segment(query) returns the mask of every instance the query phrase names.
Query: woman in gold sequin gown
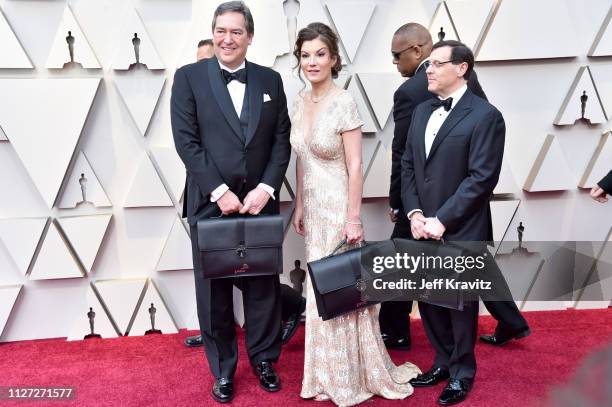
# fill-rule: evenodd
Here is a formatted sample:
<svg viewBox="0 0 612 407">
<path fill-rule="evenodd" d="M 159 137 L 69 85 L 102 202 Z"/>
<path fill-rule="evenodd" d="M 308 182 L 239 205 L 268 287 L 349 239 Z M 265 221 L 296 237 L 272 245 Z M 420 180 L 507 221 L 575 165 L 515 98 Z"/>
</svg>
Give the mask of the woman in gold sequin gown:
<svg viewBox="0 0 612 407">
<path fill-rule="evenodd" d="M 299 32 L 294 53 L 299 62 L 299 69 L 313 87 L 311 91 L 302 91 L 293 103 L 291 143 L 297 155 L 297 182 L 296 205 L 293 224 L 297 232 L 305 236 L 307 262 L 317 260 L 329 254 L 344 237 L 353 244 L 363 239 L 363 231 L 360 219 L 362 184 L 361 141 L 361 122 L 354 99 L 348 92 L 335 86 L 333 80 L 341 68 L 337 37 L 329 27 L 320 23 L 313 23 Z M 372 306 L 325 322 L 319 317 L 310 281 L 307 279 L 305 359 L 301 397 L 333 401 L 336 405 L 348 406 L 358 404 L 376 395 L 391 399 L 403 399 L 414 392 L 409 380 L 421 372 L 411 363 L 395 366 L 389 356 L 382 340 L 378 322 L 379 306 Z"/>
</svg>

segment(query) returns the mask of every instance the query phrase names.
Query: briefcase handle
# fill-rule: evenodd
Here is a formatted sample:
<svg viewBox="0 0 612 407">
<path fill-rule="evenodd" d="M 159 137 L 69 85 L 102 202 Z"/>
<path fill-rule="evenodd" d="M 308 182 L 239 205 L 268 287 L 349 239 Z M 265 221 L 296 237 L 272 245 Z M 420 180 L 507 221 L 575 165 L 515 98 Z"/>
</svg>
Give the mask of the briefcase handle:
<svg viewBox="0 0 612 407">
<path fill-rule="evenodd" d="M 235 212 L 229 215 L 226 215 L 221 212 L 219 216 L 210 217 L 210 219 L 215 219 L 228 218 L 235 213 L 239 213 L 237 212 Z M 246 217 L 244 218 L 253 217 L 259 217 L 268 214 L 263 214 L 259 213 L 255 215 L 253 215 L 246 213 L 248 214 L 239 214 L 240 216 L 238 217 Z M 248 215 L 249 216 L 244 216 L 244 215 Z"/>
<path fill-rule="evenodd" d="M 334 256 L 346 243 L 347 245 L 347 240 L 345 239 L 343 239 L 333 250 L 329 255 L 324 258 L 326 258 Z M 367 244 L 368 243 L 364 240 L 363 240 L 358 243 L 360 248 Z"/>
</svg>

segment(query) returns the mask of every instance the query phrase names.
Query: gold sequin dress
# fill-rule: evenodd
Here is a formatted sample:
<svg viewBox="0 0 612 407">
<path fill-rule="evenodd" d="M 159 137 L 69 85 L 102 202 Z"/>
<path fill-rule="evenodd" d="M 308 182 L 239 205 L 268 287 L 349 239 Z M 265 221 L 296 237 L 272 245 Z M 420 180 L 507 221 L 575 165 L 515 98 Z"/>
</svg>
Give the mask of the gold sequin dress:
<svg viewBox="0 0 612 407">
<path fill-rule="evenodd" d="M 307 301 L 306 316 L 304 378 L 302 383 L 301 398 L 331 399 L 336 405 L 347 406 L 356 405 L 376 395 L 389 399 L 402 399 L 412 394 L 414 388 L 407 382 L 421 371 L 410 362 L 396 367 L 390 358 L 382 340 L 378 321 L 379 305 L 374 306 L 324 322 L 319 316 L 310 281 L 307 276 L 306 285 Z M 348 204 L 348 177 L 341 133 L 363 126 L 355 101 L 347 91 L 339 90 L 328 98 L 321 107 L 316 122 L 311 125 L 303 122 L 304 98 L 298 95 L 293 105 L 292 118 L 291 143 L 302 164 L 303 171 L 302 190 L 307 261 L 317 260 L 329 254 L 341 240 Z M 312 129 L 305 139 L 304 132 Z"/>
</svg>

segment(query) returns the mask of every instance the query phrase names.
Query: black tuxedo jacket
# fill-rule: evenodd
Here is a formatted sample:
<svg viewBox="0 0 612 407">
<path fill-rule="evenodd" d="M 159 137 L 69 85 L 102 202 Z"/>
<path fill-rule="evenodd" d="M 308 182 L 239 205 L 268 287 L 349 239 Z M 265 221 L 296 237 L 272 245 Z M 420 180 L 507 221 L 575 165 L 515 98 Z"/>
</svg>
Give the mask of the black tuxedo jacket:
<svg viewBox="0 0 612 407">
<path fill-rule="evenodd" d="M 425 64 L 421 66 L 412 77 L 403 83 L 397 90 L 394 95 L 393 115 L 395 127 L 394 128 L 394 135 L 392 143 L 392 164 L 389 197 L 390 208 L 399 209 L 401 217 L 405 217 L 405 212 L 403 211 L 401 193 L 401 161 L 405 148 L 407 135 L 411 122 L 412 115 L 416 106 L 423 102 L 437 96 L 428 91 L 428 85 Z M 487 100 L 487 98 L 479 82 L 475 71 L 472 72 L 467 84 L 469 89 L 477 96 Z"/>
<path fill-rule="evenodd" d="M 476 96 L 468 89 L 452 110 L 443 124 L 433 142 L 429 156 L 425 158 L 425 130 L 432 111 L 433 99 L 420 104 L 414 111 L 404 154 L 402 158 L 402 173 L 401 188 L 403 205 L 407 214 L 413 209 L 421 209 L 426 217 L 437 217 L 446 228 L 444 236 L 447 240 L 484 241 L 492 240 L 492 225 L 489 200 L 498 180 L 503 157 L 505 134 L 505 124 L 501 113 L 484 99 Z"/>
<path fill-rule="evenodd" d="M 175 73 L 171 99 L 171 118 L 174 141 L 177 151 L 187 170 L 187 177 L 183 212 L 192 226 L 200 218 L 219 213 L 216 203 L 210 203 L 210 195 L 213 190 L 224 183 L 241 198 L 261 182 L 275 189 L 275 200 L 271 199 L 261 213 L 279 213 L 279 193 L 290 156 L 290 145 L 289 140 L 290 126 L 285 95 L 280 75 L 271 69 L 246 61 L 247 80 L 244 103 L 249 107 L 248 123 L 244 122 L 242 127 L 215 57 L 181 67 Z"/>
</svg>

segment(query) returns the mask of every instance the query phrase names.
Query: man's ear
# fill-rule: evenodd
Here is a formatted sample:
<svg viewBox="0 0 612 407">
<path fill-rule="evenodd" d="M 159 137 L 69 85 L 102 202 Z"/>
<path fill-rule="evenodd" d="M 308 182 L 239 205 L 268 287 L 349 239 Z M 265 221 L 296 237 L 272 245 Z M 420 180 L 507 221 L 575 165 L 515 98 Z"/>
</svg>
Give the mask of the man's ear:
<svg viewBox="0 0 612 407">
<path fill-rule="evenodd" d="M 417 61 L 422 61 L 424 58 L 424 53 L 422 47 L 417 45 L 415 48 L 415 54 Z"/>
<path fill-rule="evenodd" d="M 252 43 L 252 39 L 253 41 L 254 34 L 248 34 L 248 45 L 251 45 Z"/>
<path fill-rule="evenodd" d="M 468 64 L 465 62 L 460 63 L 462 64 L 457 65 L 457 73 L 458 77 L 463 77 L 467 71 L 468 67 Z"/>
</svg>

